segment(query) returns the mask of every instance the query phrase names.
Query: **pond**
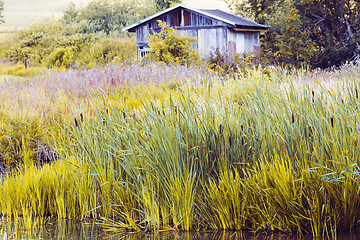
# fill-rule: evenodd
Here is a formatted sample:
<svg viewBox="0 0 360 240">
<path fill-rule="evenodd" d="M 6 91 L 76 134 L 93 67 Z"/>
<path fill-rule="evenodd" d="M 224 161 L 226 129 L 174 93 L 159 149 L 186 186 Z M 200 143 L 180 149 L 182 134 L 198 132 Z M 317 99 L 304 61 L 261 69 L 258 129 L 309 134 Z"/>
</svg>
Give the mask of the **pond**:
<svg viewBox="0 0 360 240">
<path fill-rule="evenodd" d="M 179 240 L 209 240 L 213 239 L 228 240 L 294 240 L 307 240 L 314 239 L 310 236 L 305 236 L 289 235 L 280 233 L 268 234 L 269 235 L 259 234 L 255 235 L 251 233 L 247 232 L 221 231 L 192 232 L 170 231 L 155 233 L 126 233 L 122 232 L 116 233 L 110 233 L 103 229 L 97 224 L 93 222 L 78 222 L 63 220 L 59 221 L 46 223 L 43 227 L 38 227 L 31 229 L 25 229 L 21 223 L 2 221 L 0 225 L 0 239 L 6 240 L 15 239 L 64 239 L 68 240 L 83 239 L 91 240 L 94 239 L 113 239 L 136 240 L 147 240 L 151 239 L 156 240 L 170 240 L 174 239 Z M 348 233 L 346 234 L 340 234 L 336 239 L 343 240 L 353 240 L 360 239 L 360 233 Z"/>
</svg>

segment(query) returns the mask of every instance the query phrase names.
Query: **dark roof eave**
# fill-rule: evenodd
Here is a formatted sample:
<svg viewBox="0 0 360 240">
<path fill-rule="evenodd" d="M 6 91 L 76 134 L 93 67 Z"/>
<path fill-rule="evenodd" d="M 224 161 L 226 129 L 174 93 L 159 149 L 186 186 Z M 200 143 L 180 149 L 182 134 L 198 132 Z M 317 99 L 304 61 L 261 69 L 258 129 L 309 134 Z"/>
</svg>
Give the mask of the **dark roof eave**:
<svg viewBox="0 0 360 240">
<path fill-rule="evenodd" d="M 258 26 L 249 26 L 238 25 L 230 27 L 232 29 L 250 30 L 267 31 L 270 27 L 271 26 L 267 26 L 265 25 L 257 27 Z M 127 30 L 129 32 L 136 32 L 136 28 L 139 26 L 135 26 Z M 209 27 L 211 27 L 210 25 Z"/>
<path fill-rule="evenodd" d="M 235 28 L 242 29 L 247 30 L 245 29 L 252 30 L 267 31 L 267 30 L 271 28 L 271 27 L 266 25 L 254 26 L 250 26 L 238 25 L 234 26 L 236 27 L 232 27 Z"/>
</svg>

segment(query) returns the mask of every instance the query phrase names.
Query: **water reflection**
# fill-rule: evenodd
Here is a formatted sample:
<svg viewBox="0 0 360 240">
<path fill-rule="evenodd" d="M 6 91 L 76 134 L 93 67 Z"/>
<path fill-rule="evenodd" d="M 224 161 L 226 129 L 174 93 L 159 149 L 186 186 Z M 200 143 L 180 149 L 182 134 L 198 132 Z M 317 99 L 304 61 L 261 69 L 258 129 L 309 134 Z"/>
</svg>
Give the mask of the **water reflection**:
<svg viewBox="0 0 360 240">
<path fill-rule="evenodd" d="M 310 236 L 301 236 L 284 234 L 280 233 L 264 235 L 265 234 L 259 234 L 255 235 L 248 232 L 215 231 L 201 232 L 178 232 L 172 231 L 157 233 L 126 233 L 122 232 L 116 233 L 109 233 L 103 230 L 100 226 L 93 222 L 77 222 L 64 220 L 62 221 L 50 221 L 43 226 L 30 229 L 26 229 L 21 223 L 2 221 L 0 225 L 0 239 L 6 240 L 13 239 L 64 239 L 68 240 L 83 239 L 95 240 L 96 239 L 107 239 L 111 240 L 115 239 L 128 240 L 210 240 L 214 239 L 219 240 L 300 240 L 307 240 L 314 239 Z M 347 233 L 345 234 L 341 234 L 336 238 L 339 240 L 355 240 L 360 239 L 360 233 Z"/>
<path fill-rule="evenodd" d="M 136 234 L 120 234 L 112 236 L 113 239 L 132 240 L 181 240 L 214 240 L 212 239 L 221 240 L 281 240 L 297 240 L 312 239 L 309 235 L 308 237 L 302 236 L 302 237 L 295 235 L 273 234 L 266 235 L 262 234 L 256 234 L 256 235 L 249 233 L 242 232 L 220 231 L 212 231 L 210 232 L 166 232 L 155 234 L 140 233 Z"/>
<path fill-rule="evenodd" d="M 6 240 L 15 239 L 64 239 L 68 240 L 83 239 L 103 239 L 103 231 L 98 225 L 93 222 L 86 222 L 88 223 L 70 221 L 64 220 L 59 221 L 54 221 L 46 223 L 44 226 L 38 227 L 34 227 L 31 229 L 26 229 L 21 222 L 16 223 L 7 221 L 2 221 L 0 228 L 0 239 Z"/>
</svg>

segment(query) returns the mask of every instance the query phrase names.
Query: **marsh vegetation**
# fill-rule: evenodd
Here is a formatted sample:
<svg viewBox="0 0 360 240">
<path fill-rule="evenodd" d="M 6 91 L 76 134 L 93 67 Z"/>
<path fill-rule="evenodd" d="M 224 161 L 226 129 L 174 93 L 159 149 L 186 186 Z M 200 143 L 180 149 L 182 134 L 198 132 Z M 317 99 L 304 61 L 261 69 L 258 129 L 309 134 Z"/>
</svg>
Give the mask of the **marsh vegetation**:
<svg viewBox="0 0 360 240">
<path fill-rule="evenodd" d="M 88 70 L 74 70 L 45 73 L 25 81 L 11 80 L 1 83 L 1 160 L 8 173 L 4 178 L 0 195 L 0 210 L 3 218 L 23 221 L 27 228 L 45 224 L 49 218 L 84 220 L 96 219 L 107 231 L 124 232 L 172 230 L 249 230 L 257 232 L 281 231 L 287 233 L 310 234 L 320 237 L 335 237 L 338 232 L 357 230 L 360 215 L 359 178 L 359 130 L 358 93 L 359 64 L 353 63 L 331 71 L 289 70 L 281 68 L 253 68 L 228 79 L 219 80 L 214 72 L 195 67 L 171 66 L 160 64 L 116 65 Z M 50 164 L 43 164 L 44 157 L 51 155 Z"/>
<path fill-rule="evenodd" d="M 140 61 L 134 59 L 135 43 L 131 36 L 120 36 L 119 29 L 129 23 L 122 20 L 122 16 L 134 12 L 122 12 L 106 32 L 101 31 L 109 6 L 99 5 L 102 15 L 92 21 L 97 5 L 93 2 L 83 9 L 71 5 L 61 21 L 38 24 L 17 33 L 0 45 L 0 169 L 2 178 L 0 194 L 0 214 L 4 222 L 16 223 L 3 230 L 11 231 L 18 222 L 25 229 L 32 231 L 53 222 L 76 221 L 93 221 L 106 233 L 127 234 L 129 238 L 143 234 L 165 232 L 181 236 L 190 236 L 190 231 L 197 232 L 227 231 L 221 237 L 237 239 L 243 239 L 242 232 L 289 234 L 327 238 L 335 238 L 342 232 L 356 232 L 360 226 L 360 155 L 359 94 L 360 62 L 356 59 L 357 50 L 336 62 L 340 67 L 323 70 L 302 66 L 306 61 L 290 58 L 298 52 L 283 52 L 283 39 L 290 39 L 291 31 L 277 33 L 282 37 L 273 44 L 275 50 L 260 64 L 250 57 L 237 56 L 231 59 L 216 53 L 206 62 L 199 58 L 195 50 L 182 49 L 177 56 L 170 55 L 172 43 L 182 41 L 191 46 L 190 38 L 176 38 L 174 31 L 164 26 L 158 35 L 152 36 L 150 57 Z M 282 16 L 290 21 L 298 19 L 299 10 L 286 1 L 292 17 Z M 310 40 L 294 38 L 299 49 Z M 321 47 L 317 51 L 318 60 L 323 58 Z M 137 19 L 147 12 L 132 16 Z M 275 66 L 268 64 L 276 58 Z M 313 57 L 303 55 L 310 61 Z M 152 5 L 153 9 L 163 7 Z"/>
</svg>

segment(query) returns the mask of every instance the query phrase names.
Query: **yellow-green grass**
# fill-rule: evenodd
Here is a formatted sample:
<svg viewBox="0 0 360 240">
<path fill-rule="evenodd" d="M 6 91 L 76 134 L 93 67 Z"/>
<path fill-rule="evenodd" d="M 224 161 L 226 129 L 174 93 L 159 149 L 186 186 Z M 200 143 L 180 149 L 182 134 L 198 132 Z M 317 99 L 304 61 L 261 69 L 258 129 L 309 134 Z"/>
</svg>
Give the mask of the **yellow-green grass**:
<svg viewBox="0 0 360 240">
<path fill-rule="evenodd" d="M 208 84 L 181 83 L 145 84 L 109 88 L 105 91 L 99 90 L 90 94 L 76 94 L 59 89 L 52 93 L 46 91 L 47 81 L 39 82 L 36 88 L 27 84 L 12 102 L 8 102 L 4 96 L 11 96 L 11 90 L 2 92 L 2 110 L 7 119 L 38 123 L 41 129 L 22 123 L 25 129 L 34 129 L 28 138 L 16 137 L 21 139 L 17 154 L 23 160 L 14 174 L 5 178 L 0 207 L 4 217 L 21 217 L 30 226 L 33 221 L 28 219 L 43 219 L 48 216 L 79 219 L 99 217 L 102 221 L 102 225 L 112 231 L 181 230 L 197 230 L 212 229 L 292 232 L 301 234 L 310 233 L 318 237 L 334 237 L 340 231 L 356 230 L 359 226 L 360 215 L 359 178 L 359 138 L 358 83 L 359 69 L 357 65 L 348 65 L 336 72 L 312 72 L 302 69 L 290 72 L 280 69 L 249 69 L 245 75 L 226 81 L 213 81 Z M 33 138 L 52 143 L 59 155 L 57 162 L 40 169 L 32 166 L 33 146 L 25 144 Z M 15 131 L 10 129 L 8 136 L 23 136 Z M 17 113 L 27 116 L 27 120 L 21 120 Z M 40 100 L 34 106 L 34 95 Z"/>
</svg>

